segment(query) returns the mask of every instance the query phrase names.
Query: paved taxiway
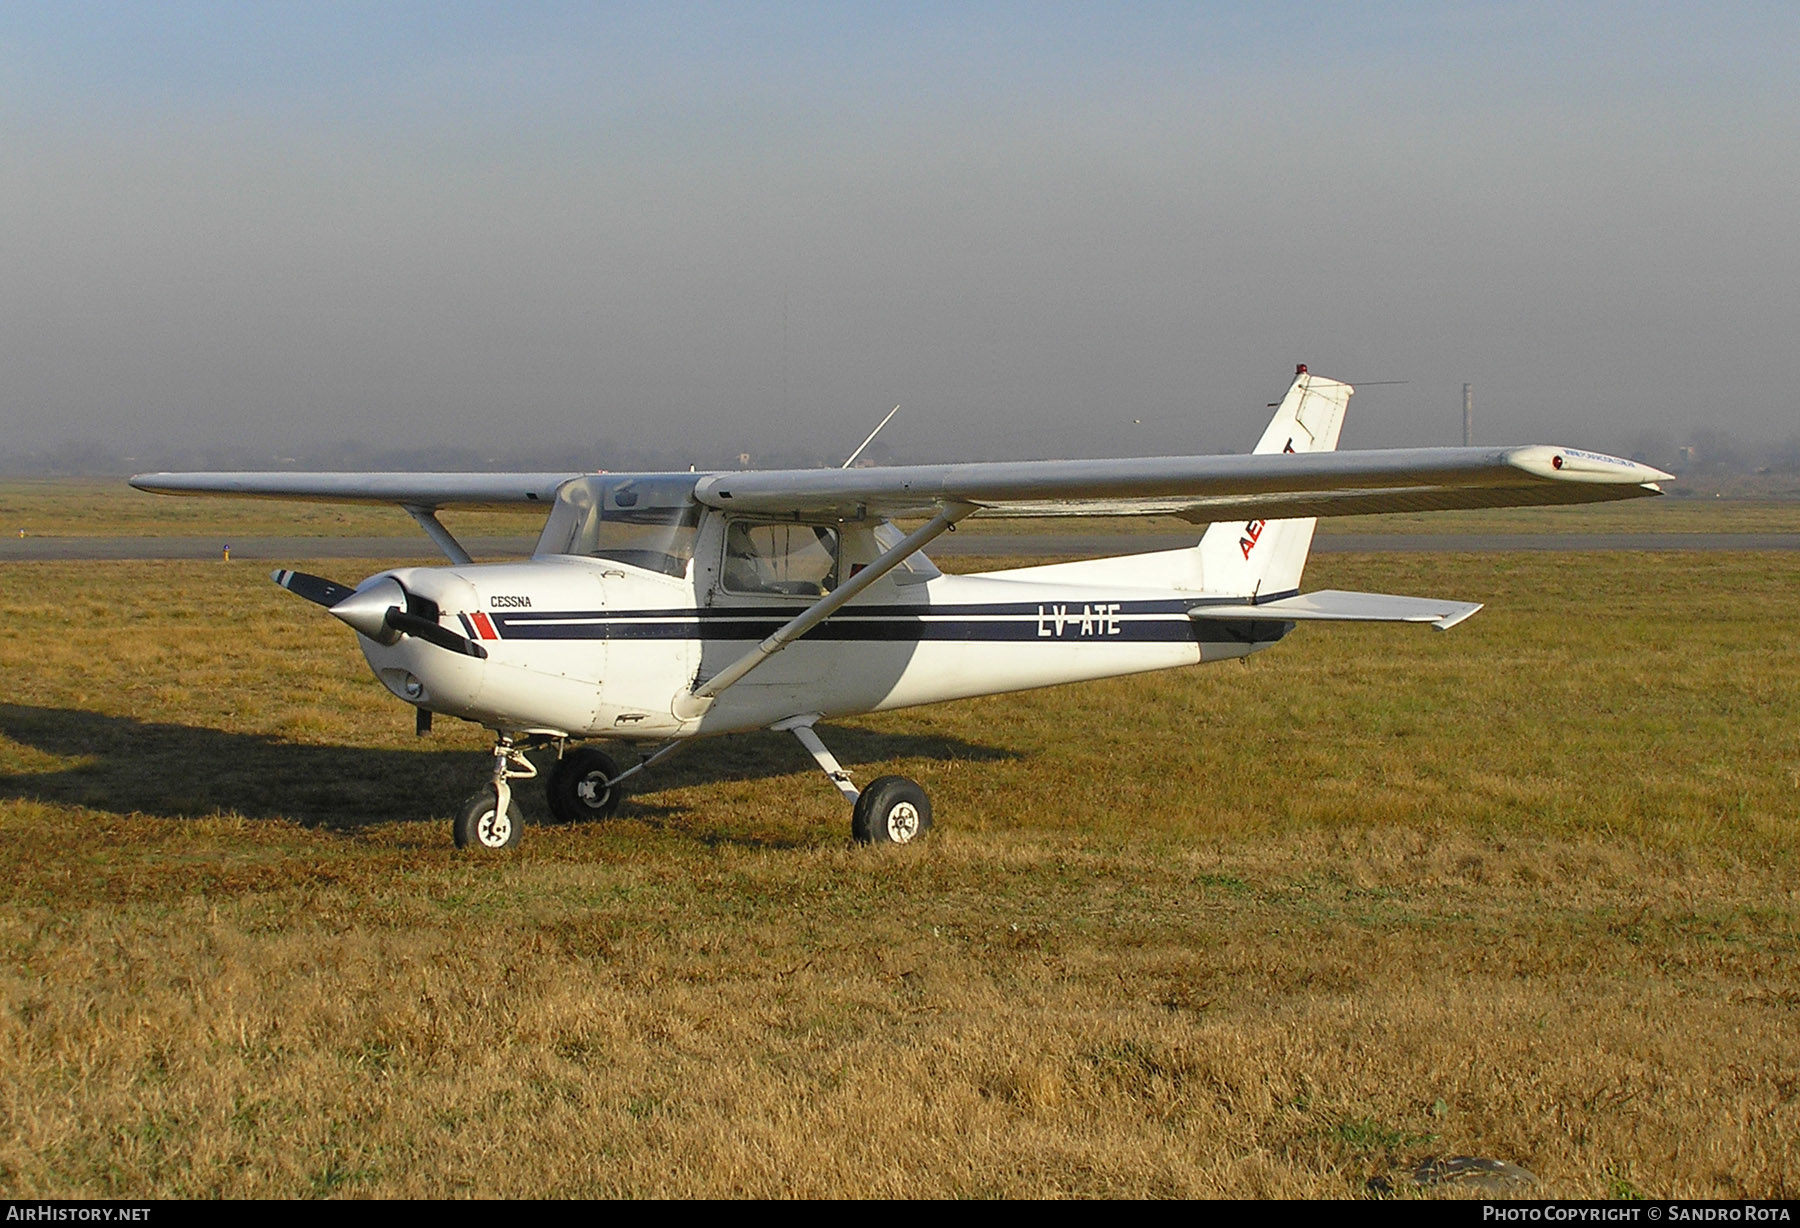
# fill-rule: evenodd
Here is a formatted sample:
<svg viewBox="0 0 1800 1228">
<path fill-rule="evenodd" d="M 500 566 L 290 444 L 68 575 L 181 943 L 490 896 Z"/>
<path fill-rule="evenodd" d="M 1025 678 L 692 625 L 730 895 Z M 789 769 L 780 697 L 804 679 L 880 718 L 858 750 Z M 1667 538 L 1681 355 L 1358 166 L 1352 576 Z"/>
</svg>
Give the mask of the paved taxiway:
<svg viewBox="0 0 1800 1228">
<path fill-rule="evenodd" d="M 427 540 L 402 537 L 321 538 L 315 537 L 261 537 L 234 539 L 187 537 L 128 538 L 44 536 L 0 539 L 0 561 L 220 559 L 228 543 L 234 560 L 275 562 L 303 559 L 388 559 L 437 557 Z M 1408 534 L 1319 533 L 1313 547 L 1318 553 L 1445 553 L 1527 551 L 1639 551 L 1800 550 L 1800 533 L 1594 533 L 1516 534 L 1484 533 Z M 1019 534 L 966 532 L 938 539 L 926 553 L 944 557 L 975 555 L 1009 557 L 1098 556 L 1178 548 L 1196 543 L 1199 534 Z M 464 543 L 477 559 L 522 557 L 530 553 L 536 537 L 467 538 Z"/>
</svg>

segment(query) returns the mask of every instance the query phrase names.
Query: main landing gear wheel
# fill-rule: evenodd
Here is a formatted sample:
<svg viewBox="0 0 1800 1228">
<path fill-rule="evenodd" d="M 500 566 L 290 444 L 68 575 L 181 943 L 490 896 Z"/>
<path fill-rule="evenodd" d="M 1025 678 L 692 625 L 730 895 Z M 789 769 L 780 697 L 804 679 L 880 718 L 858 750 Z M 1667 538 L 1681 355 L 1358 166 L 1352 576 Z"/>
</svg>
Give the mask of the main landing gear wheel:
<svg viewBox="0 0 1800 1228">
<path fill-rule="evenodd" d="M 615 814 L 622 799 L 622 787 L 607 784 L 619 776 L 619 769 L 611 758 L 599 750 L 583 747 L 565 754 L 551 767 L 546 782 L 547 801 L 553 816 L 560 823 L 573 823 L 610 818 Z"/>
<path fill-rule="evenodd" d="M 517 802 L 510 799 L 504 815 L 499 811 L 495 789 L 485 788 L 470 797 L 455 819 L 453 826 L 454 842 L 458 848 L 476 848 L 484 850 L 499 850 L 512 847 L 518 843 L 524 826 L 524 815 Z"/>
<path fill-rule="evenodd" d="M 914 781 L 900 776 L 885 776 L 877 779 L 861 792 L 854 807 L 852 830 L 854 839 L 860 843 L 910 844 L 921 840 L 931 827 L 931 807 L 925 791 Z"/>
<path fill-rule="evenodd" d="M 931 806 L 924 790 L 914 780 L 892 775 L 878 778 L 859 794 L 848 774 L 812 729 L 819 714 L 809 714 L 786 719 L 771 726 L 774 730 L 793 733 L 847 800 L 853 801 L 852 835 L 856 842 L 864 844 L 909 844 L 922 840 L 932 824 Z"/>
</svg>

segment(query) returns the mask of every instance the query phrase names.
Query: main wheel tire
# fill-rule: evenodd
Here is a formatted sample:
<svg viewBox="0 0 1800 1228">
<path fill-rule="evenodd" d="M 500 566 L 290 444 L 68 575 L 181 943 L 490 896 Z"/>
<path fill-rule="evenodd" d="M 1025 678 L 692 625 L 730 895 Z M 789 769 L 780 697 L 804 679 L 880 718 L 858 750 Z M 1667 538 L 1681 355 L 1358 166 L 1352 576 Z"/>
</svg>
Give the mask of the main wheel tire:
<svg viewBox="0 0 1800 1228">
<path fill-rule="evenodd" d="M 495 851 L 513 847 L 518 843 L 524 826 L 524 815 L 517 801 L 511 799 L 504 815 L 499 814 L 494 789 L 490 787 L 480 791 L 470 797 L 453 823 L 453 836 L 456 847 Z"/>
<path fill-rule="evenodd" d="M 852 835 L 859 844 L 908 844 L 922 840 L 932 823 L 931 807 L 925 791 L 914 781 L 900 776 L 886 776 L 877 779 L 861 792 L 853 810 Z"/>
<path fill-rule="evenodd" d="M 561 823 L 573 823 L 610 818 L 615 814 L 622 799 L 622 788 L 606 784 L 618 776 L 620 770 L 611 758 L 597 749 L 585 747 L 566 753 L 551 768 L 545 785 L 548 804 L 554 818 Z"/>
</svg>

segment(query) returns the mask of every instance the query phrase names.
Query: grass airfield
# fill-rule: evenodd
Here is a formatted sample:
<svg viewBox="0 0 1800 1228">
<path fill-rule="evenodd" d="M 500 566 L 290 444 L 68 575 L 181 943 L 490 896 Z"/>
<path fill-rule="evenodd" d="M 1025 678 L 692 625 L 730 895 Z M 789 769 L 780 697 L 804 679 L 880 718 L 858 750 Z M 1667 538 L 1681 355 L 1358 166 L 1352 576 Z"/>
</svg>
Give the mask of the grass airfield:
<svg viewBox="0 0 1800 1228">
<path fill-rule="evenodd" d="M 427 741 L 368 675 L 347 631 L 241 563 L 29 563 L 0 570 L 0 877 L 0 1188 L 10 1196 L 1364 1196 L 1432 1154 L 1484 1154 L 1533 1169 L 1545 1197 L 1794 1197 L 1800 1190 L 1800 936 L 1795 821 L 1799 804 L 1800 556 L 1731 553 L 1320 556 L 1307 585 L 1436 594 L 1491 603 L 1448 635 L 1417 628 L 1306 627 L 1253 661 L 869 717 L 826 733 L 858 779 L 902 771 L 932 792 L 939 828 L 923 848 L 851 848 L 845 809 L 798 745 L 778 735 L 703 743 L 651 773 L 612 824 L 531 828 L 521 849 L 496 858 L 454 852 L 447 815 L 485 777 L 485 733 L 445 720 Z"/>
</svg>

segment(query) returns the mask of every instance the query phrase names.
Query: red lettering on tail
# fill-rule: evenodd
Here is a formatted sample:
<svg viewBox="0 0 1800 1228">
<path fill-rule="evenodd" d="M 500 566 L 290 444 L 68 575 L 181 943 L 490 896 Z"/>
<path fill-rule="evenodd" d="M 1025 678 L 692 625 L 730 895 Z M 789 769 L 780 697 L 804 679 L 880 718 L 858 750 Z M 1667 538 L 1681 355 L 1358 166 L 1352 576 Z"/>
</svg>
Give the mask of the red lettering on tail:
<svg viewBox="0 0 1800 1228">
<path fill-rule="evenodd" d="M 1240 547 L 1246 560 L 1250 557 L 1251 552 L 1259 539 L 1266 523 L 1264 520 L 1256 520 L 1245 524 L 1245 536 L 1240 538 Z"/>
</svg>

